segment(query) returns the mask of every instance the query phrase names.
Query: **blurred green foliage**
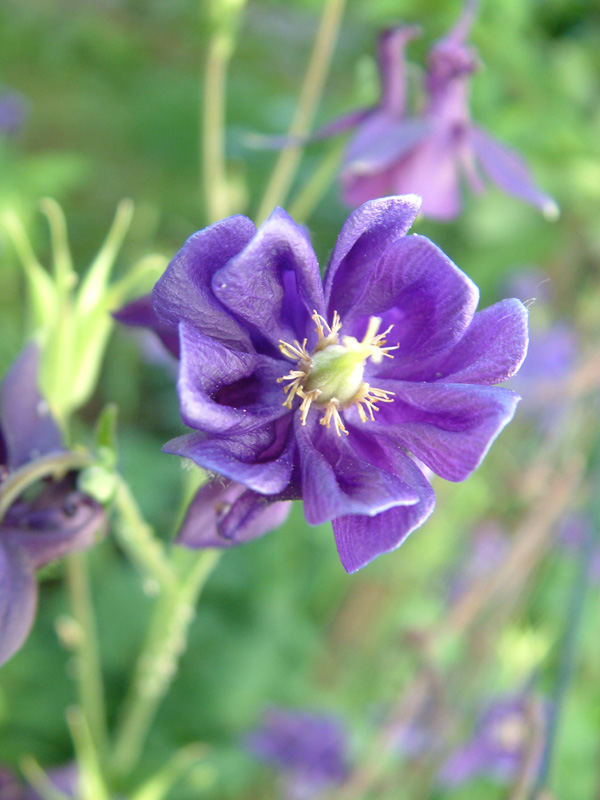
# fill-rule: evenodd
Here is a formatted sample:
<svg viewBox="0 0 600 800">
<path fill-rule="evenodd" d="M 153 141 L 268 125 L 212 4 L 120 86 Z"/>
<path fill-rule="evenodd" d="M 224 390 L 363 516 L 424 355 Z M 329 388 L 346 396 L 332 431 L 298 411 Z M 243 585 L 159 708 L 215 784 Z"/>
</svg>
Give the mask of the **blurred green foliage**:
<svg viewBox="0 0 600 800">
<path fill-rule="evenodd" d="M 178 677 L 157 719 L 138 774 L 143 777 L 190 740 L 208 743 L 208 767 L 191 772 L 173 794 L 173 798 L 275 798 L 273 775 L 246 756 L 240 740 L 269 704 L 333 710 L 348 722 L 357 758 L 369 741 L 382 710 L 390 707 L 413 679 L 423 655 L 406 643 L 407 631 L 432 631 L 447 612 L 447 581 L 468 550 L 472 530 L 482 519 L 500 519 L 510 536 L 530 509 L 523 477 L 545 446 L 520 416 L 472 478 L 457 487 L 436 480 L 438 511 L 401 549 L 349 578 L 338 563 L 330 527 L 308 528 L 298 507 L 282 530 L 225 555 L 205 591 Z M 37 204 L 43 194 L 58 198 L 66 211 L 76 268 L 90 263 L 121 196 L 132 197 L 137 207 L 133 227 L 117 265 L 117 274 L 150 250 L 170 256 L 204 221 L 199 163 L 200 76 L 207 33 L 202 4 L 181 0 L 105 0 L 95 3 L 49 0 L 6 0 L 0 6 L 1 83 L 26 95 L 30 114 L 20 138 L 0 142 L 0 208 L 17 210 L 42 256 L 50 248 Z M 533 209 L 493 190 L 481 197 L 469 196 L 463 217 L 451 226 L 420 221 L 416 229 L 432 237 L 481 287 L 485 304 L 498 299 L 508 276 L 535 266 L 548 273 L 555 293 L 550 315 L 568 322 L 578 332 L 582 358 L 598 348 L 600 279 L 600 12 L 596 3 L 570 0 L 484 0 L 472 37 L 485 66 L 473 81 L 473 116 L 528 158 L 541 185 L 557 198 L 563 216 L 550 225 Z M 229 76 L 227 147 L 240 212 L 254 213 L 276 154 L 245 148 L 246 132 L 281 133 L 287 129 L 322 3 L 316 0 L 249 0 Z M 518 688 L 539 664 L 540 687 L 551 694 L 574 563 L 554 544 L 506 620 L 446 645 L 436 657 L 456 723 L 456 742 L 469 735 L 477 708 L 493 694 Z M 181 431 L 172 373 L 141 357 L 140 340 L 124 330 L 115 331 L 99 387 L 82 415 L 82 431 L 89 429 L 106 401 L 119 404 L 120 463 L 147 517 L 168 540 L 181 490 L 181 466 L 159 451 L 163 441 Z M 57 641 L 53 621 L 68 612 L 58 566 L 42 584 L 40 608 L 33 635 L 0 675 L 0 761 L 14 765 L 30 751 L 43 765 L 60 764 L 73 757 L 63 709 L 75 700 L 70 657 Z M 349 3 L 317 123 L 376 99 L 374 45 L 378 29 L 406 20 L 420 22 L 424 34 L 409 53 L 417 63 L 457 16 L 461 4 L 448 0 L 355 0 Z M 598 791 L 600 734 L 599 644 L 600 604 L 597 585 L 588 594 L 575 673 L 559 735 L 552 784 L 560 800 L 588 800 Z M 133 660 L 142 640 L 150 606 L 141 582 L 110 537 L 90 555 L 111 721 L 117 717 Z M 8 367 L 30 329 L 24 305 L 22 280 L 9 242 L 0 232 L 0 369 Z M 332 184 L 308 224 L 323 264 L 346 213 Z M 577 430 L 573 417 L 547 456 L 557 470 L 594 440 L 594 429 Z M 454 798 L 505 798 L 507 789 L 483 780 L 448 795 Z M 328 143 L 309 145 L 294 190 L 302 186 L 327 152 Z M 401 797 L 393 787 L 372 797 Z"/>
</svg>

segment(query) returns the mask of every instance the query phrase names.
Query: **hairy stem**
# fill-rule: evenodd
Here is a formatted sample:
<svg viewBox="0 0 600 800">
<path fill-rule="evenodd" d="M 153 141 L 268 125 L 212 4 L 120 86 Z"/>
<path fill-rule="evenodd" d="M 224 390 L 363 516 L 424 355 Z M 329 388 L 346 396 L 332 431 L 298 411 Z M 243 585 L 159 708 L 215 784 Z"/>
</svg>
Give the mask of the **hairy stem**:
<svg viewBox="0 0 600 800">
<path fill-rule="evenodd" d="M 138 658 L 132 685 L 124 706 L 124 710 L 116 736 L 112 762 L 113 771 L 117 774 L 126 774 L 135 764 L 139 756 L 160 703 L 167 692 L 176 673 L 179 658 L 185 650 L 189 626 L 194 616 L 197 598 L 218 560 L 220 552 L 211 550 L 199 552 L 192 567 L 170 591 L 164 591 L 157 599 L 146 642 Z"/>
<path fill-rule="evenodd" d="M 81 709 L 89 730 L 91 739 L 96 750 L 100 753 L 106 750 L 107 734 L 103 684 L 94 613 L 86 565 L 86 553 L 74 552 L 67 556 L 67 579 L 72 611 L 77 624 L 77 635 L 75 639 L 77 681 Z"/>
</svg>

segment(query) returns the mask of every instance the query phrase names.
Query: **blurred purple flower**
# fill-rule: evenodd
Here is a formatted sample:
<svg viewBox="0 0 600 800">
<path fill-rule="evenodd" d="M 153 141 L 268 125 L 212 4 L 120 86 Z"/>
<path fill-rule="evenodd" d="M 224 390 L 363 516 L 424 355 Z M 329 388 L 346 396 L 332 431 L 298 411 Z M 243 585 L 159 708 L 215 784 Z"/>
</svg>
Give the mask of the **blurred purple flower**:
<svg viewBox="0 0 600 800">
<path fill-rule="evenodd" d="M 482 715 L 471 739 L 452 754 L 442 767 L 440 774 L 440 782 L 449 787 L 457 786 L 478 775 L 490 775 L 502 781 L 508 781 L 519 775 L 526 766 L 532 775 L 536 773 L 542 754 L 541 742 L 534 742 L 531 715 L 531 697 L 521 694 L 516 696 L 500 698 L 490 705 Z"/>
<path fill-rule="evenodd" d="M 550 219 L 558 214 L 556 202 L 537 187 L 527 167 L 518 154 L 504 146 L 471 121 L 468 98 L 470 78 L 478 65 L 476 53 L 465 41 L 474 16 L 476 3 L 467 1 L 462 17 L 453 29 L 433 46 L 429 54 L 425 86 L 427 101 L 423 111 L 412 117 L 407 110 L 405 46 L 419 33 L 419 28 L 411 26 L 393 28 L 381 34 L 378 45 L 378 59 L 382 93 L 376 107 L 355 112 L 329 124 L 315 134 L 315 140 L 356 126 L 356 131 L 346 150 L 341 171 L 341 181 L 344 200 L 352 207 L 371 199 L 391 194 L 415 193 L 423 198 L 422 214 L 445 221 L 456 217 L 461 211 L 461 183 L 464 178 L 473 191 L 480 192 L 485 188 L 481 173 L 503 190 L 539 208 Z"/>
<path fill-rule="evenodd" d="M 569 399 L 567 391 L 568 381 L 576 366 L 578 351 L 578 340 L 573 328 L 564 322 L 554 324 L 543 331 L 532 326 L 527 358 L 518 376 L 512 380 L 510 385 L 524 397 L 520 412 L 530 418 L 539 430 L 543 433 L 556 431 L 560 418 L 569 410 Z"/>
<path fill-rule="evenodd" d="M 347 758 L 348 744 L 346 733 L 340 720 L 330 715 L 272 709 L 265 714 L 261 725 L 246 738 L 246 746 L 256 756 L 280 769 L 286 775 L 286 797 L 290 800 L 307 800 L 318 796 L 326 790 L 331 790 L 345 781 L 349 773 Z"/>
<path fill-rule="evenodd" d="M 525 354 L 527 338 L 526 310 L 518 300 L 505 300 L 477 314 L 478 288 L 428 238 L 405 234 L 419 211 L 418 198 L 411 196 L 372 201 L 354 212 L 341 230 L 323 286 L 316 258 L 305 231 L 282 210 L 276 210 L 258 231 L 247 217 L 231 217 L 191 236 L 154 288 L 154 309 L 162 324 L 179 326 L 181 353 L 179 389 L 182 418 L 195 432 L 169 442 L 165 448 L 273 500 L 303 499 L 306 518 L 311 525 L 331 520 L 341 561 L 347 571 L 355 571 L 382 553 L 396 548 L 434 510 L 434 493 L 420 466 L 421 462 L 449 481 L 462 481 L 478 466 L 493 440 L 512 417 L 519 397 L 509 390 L 492 386 L 516 372 Z"/>
<path fill-rule="evenodd" d="M 572 512 L 563 522 L 559 535 L 559 541 L 567 551 L 576 554 L 585 548 L 588 540 L 596 537 L 596 530 L 593 522 L 589 515 L 579 512 Z M 595 583 L 600 583 L 600 545 L 594 544 L 592 548 L 588 567 L 591 580 Z"/>
<path fill-rule="evenodd" d="M 70 472 L 60 481 L 37 481 L 35 494 L 31 486 L 7 510 L 0 522 L 0 665 L 9 659 L 22 645 L 32 625 L 37 599 L 36 570 L 70 551 L 92 545 L 95 533 L 104 522 L 104 510 L 90 498 L 76 490 L 74 473 Z M 58 454 L 62 449 L 60 433 L 37 387 L 39 353 L 36 347 L 30 346 L 20 356 L 6 375 L 0 387 L 0 492 L 13 478 L 50 454 Z"/>
<path fill-rule="evenodd" d="M 5 91 L 0 94 L 0 135 L 14 136 L 18 134 L 23 126 L 27 115 L 27 103 L 23 95 L 15 91 Z"/>
<path fill-rule="evenodd" d="M 463 555 L 460 566 L 456 573 L 451 577 L 449 590 L 450 602 L 456 602 L 474 582 L 493 575 L 504 558 L 510 546 L 509 541 L 502 527 L 497 522 L 489 521 L 478 526 L 474 531 L 468 543 L 467 551 Z"/>
</svg>

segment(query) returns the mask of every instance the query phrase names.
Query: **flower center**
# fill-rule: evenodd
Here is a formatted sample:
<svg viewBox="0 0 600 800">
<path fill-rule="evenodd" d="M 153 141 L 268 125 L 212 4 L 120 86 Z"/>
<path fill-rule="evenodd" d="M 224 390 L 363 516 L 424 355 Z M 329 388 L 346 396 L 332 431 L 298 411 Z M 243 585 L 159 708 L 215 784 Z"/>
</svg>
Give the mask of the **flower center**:
<svg viewBox="0 0 600 800">
<path fill-rule="evenodd" d="M 306 349 L 306 338 L 301 344 L 296 340 L 291 344 L 280 339 L 279 348 L 285 357 L 296 362 L 296 367 L 277 380 L 284 384 L 283 391 L 287 395 L 283 405 L 291 410 L 293 400 L 296 395 L 301 399 L 301 423 L 305 425 L 308 412 L 312 404 L 324 408 L 320 423 L 328 428 L 333 420 L 337 435 L 348 434 L 340 414 L 340 410 L 356 405 L 362 423 L 374 419 L 374 411 L 378 411 L 377 403 L 392 402 L 392 392 L 372 387 L 363 380 L 366 361 L 370 358 L 375 363 L 380 363 L 384 357 L 393 358 L 390 351 L 399 347 L 385 347 L 386 337 L 392 326 L 382 333 L 377 333 L 382 320 L 377 317 L 370 317 L 364 337 L 360 341 L 351 336 L 342 336 L 340 341 L 341 320 L 338 313 L 334 312 L 331 325 L 315 311 L 312 315 L 319 339 L 311 354 Z"/>
</svg>

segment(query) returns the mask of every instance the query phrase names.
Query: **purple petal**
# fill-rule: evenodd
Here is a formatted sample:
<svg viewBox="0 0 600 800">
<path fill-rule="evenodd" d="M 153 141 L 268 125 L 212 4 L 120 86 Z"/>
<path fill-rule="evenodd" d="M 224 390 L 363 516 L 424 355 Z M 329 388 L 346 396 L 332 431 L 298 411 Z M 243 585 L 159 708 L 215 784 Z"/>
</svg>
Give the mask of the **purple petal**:
<svg viewBox="0 0 600 800">
<path fill-rule="evenodd" d="M 197 492 L 189 507 L 175 542 L 193 548 L 204 548 L 209 547 L 226 548 L 255 539 L 278 527 L 288 516 L 291 506 L 291 502 L 272 502 L 266 497 L 249 490 L 240 484 L 227 481 L 217 477 L 202 486 Z"/>
<path fill-rule="evenodd" d="M 325 139 L 342 133 L 357 125 L 370 116 L 373 110 L 369 108 L 352 111 L 322 126 L 308 136 L 266 135 L 253 133 L 247 134 L 244 138 L 245 143 L 248 147 L 258 149 L 279 149 L 301 145 Z"/>
<path fill-rule="evenodd" d="M 417 216 L 420 206 L 420 198 L 411 195 L 400 197 L 392 197 L 382 198 L 365 203 L 350 215 L 342 228 L 330 261 L 325 280 L 325 291 L 327 306 L 330 311 L 337 310 L 343 318 L 346 311 L 354 305 L 365 289 L 365 285 L 372 280 L 371 276 L 377 269 L 381 257 L 392 244 L 405 235 Z"/>
<path fill-rule="evenodd" d="M 448 758 L 441 768 L 439 779 L 442 784 L 451 787 L 457 786 L 466 781 L 482 770 L 485 766 L 485 754 L 477 742 L 471 742 L 459 749 Z"/>
<path fill-rule="evenodd" d="M 28 634 L 33 622 L 37 598 L 37 586 L 32 565 L 23 550 L 3 540 L 3 531 L 0 529 L 0 664 L 6 662 L 22 645 Z"/>
<path fill-rule="evenodd" d="M 486 386 L 438 383 L 412 383 L 400 381 L 384 381 L 380 387 L 395 393 L 393 403 L 381 405 L 375 424 L 385 429 L 385 433 L 392 441 L 406 448 L 437 474 L 448 480 L 460 481 L 466 478 L 481 462 L 495 438 L 514 415 L 519 396 L 507 389 Z"/>
<path fill-rule="evenodd" d="M 493 384 L 500 383 L 515 374 L 522 363 L 527 351 L 528 335 L 528 312 L 524 305 L 517 299 L 506 299 L 476 314 L 464 335 L 449 354 L 435 369 L 435 376 L 447 382 L 460 383 Z"/>
<path fill-rule="evenodd" d="M 411 505 L 397 506 L 374 516 L 342 516 L 332 521 L 336 544 L 341 562 L 348 574 L 357 571 L 381 554 L 391 551 L 401 545 L 412 531 L 424 523 L 433 511 L 435 504 L 435 495 L 430 485 L 421 472 L 409 458 L 399 451 L 394 457 L 396 471 L 415 492 L 418 498 L 417 502 Z"/>
<path fill-rule="evenodd" d="M 406 70 L 405 48 L 407 43 L 420 34 L 420 28 L 416 26 L 402 26 L 386 30 L 379 36 L 377 57 L 382 88 L 381 106 L 388 111 L 398 116 L 404 115 L 406 102 L 406 85 L 407 81 Z"/>
<path fill-rule="evenodd" d="M 74 478 L 69 477 L 60 482 L 48 485 L 34 501 L 14 503 L 3 520 L 2 535 L 5 540 L 18 547 L 26 553 L 31 564 L 36 569 L 72 551 L 84 549 L 93 544 L 99 531 L 103 528 L 106 522 L 106 515 L 102 506 L 74 488 Z"/>
<path fill-rule="evenodd" d="M 199 332 L 184 321 L 180 326 L 181 348 L 181 361 L 178 387 L 183 421 L 191 427 L 205 432 L 232 435 L 245 432 L 270 422 L 290 412 L 283 406 L 284 394 L 276 380 L 287 372 L 288 364 L 260 355 L 232 350 Z"/>
<path fill-rule="evenodd" d="M 300 457 L 302 487 L 305 515 L 309 524 L 319 524 L 343 515 L 354 514 L 375 515 L 395 505 L 411 505 L 418 502 L 419 497 L 414 489 L 400 478 L 377 465 L 376 444 L 365 441 L 364 434 L 353 430 L 350 437 L 336 435 L 335 430 L 325 428 L 318 423 L 316 414 L 304 428 L 296 417 L 295 424 Z"/>
<path fill-rule="evenodd" d="M 471 131 L 471 142 L 476 155 L 490 179 L 503 190 L 528 202 L 540 209 L 545 216 L 552 219 L 558 215 L 558 207 L 554 199 L 541 191 L 535 183 L 528 167 L 521 157 L 514 151 L 501 144 L 480 128 L 473 127 Z"/>
<path fill-rule="evenodd" d="M 152 304 L 152 295 L 148 294 L 131 302 L 119 310 L 113 313 L 113 317 L 120 322 L 129 326 L 148 328 L 158 335 L 164 345 L 174 357 L 179 358 L 179 339 L 176 325 L 161 323 L 154 312 Z"/>
<path fill-rule="evenodd" d="M 163 448 L 165 452 L 189 458 L 203 468 L 225 476 L 244 485 L 260 494 L 273 495 L 283 491 L 289 483 L 292 472 L 295 446 L 290 434 L 291 414 L 275 423 L 254 431 L 232 437 L 218 437 L 206 438 L 201 434 L 189 434 L 169 441 Z"/>
<path fill-rule="evenodd" d="M 455 140 L 452 130 L 441 129 L 428 135 L 410 154 L 396 165 L 392 179 L 392 185 L 395 192 L 402 193 L 410 191 L 421 196 L 423 200 L 422 209 L 423 215 L 433 219 L 448 220 L 457 216 L 461 209 L 460 172 L 459 167 L 461 162 L 459 142 Z"/>
<path fill-rule="evenodd" d="M 192 324 L 201 332 L 241 350 L 250 349 L 248 334 L 240 324 L 221 304 L 212 292 L 211 283 L 214 274 L 245 247 L 255 234 L 255 226 L 248 218 L 238 215 L 218 222 L 192 235 L 170 263 L 165 272 L 154 287 L 152 298 L 154 310 L 162 324 L 175 328 L 182 319 Z"/>
<path fill-rule="evenodd" d="M 276 347 L 281 338 L 289 341 L 297 338 L 301 341 L 312 326 L 311 315 L 314 309 L 323 314 L 324 306 L 322 286 L 317 260 L 305 230 L 298 225 L 281 209 L 276 209 L 258 231 L 246 248 L 215 274 L 212 283 L 214 292 L 221 302 L 247 323 L 256 327 L 262 336 Z"/>
<path fill-rule="evenodd" d="M 351 182 L 355 179 L 368 178 L 386 171 L 387 191 L 395 193 L 393 165 L 413 150 L 430 130 L 431 126 L 426 120 L 418 118 L 399 120 L 383 112 L 375 112 L 361 126 L 349 144 L 344 157 L 344 165 L 341 176 L 344 187 L 344 198 L 351 192 Z"/>
<path fill-rule="evenodd" d="M 38 391 L 37 382 L 40 354 L 37 346 L 31 343 L 16 360 L 4 378 L 0 387 L 0 454 L 8 469 L 13 470 L 32 460 L 48 453 L 62 449 L 60 432 L 51 415 L 49 407 Z"/>
<path fill-rule="evenodd" d="M 374 370 L 377 376 L 423 380 L 431 377 L 431 366 L 460 339 L 471 322 L 478 302 L 478 289 L 466 275 L 438 248 L 427 238 L 417 235 L 410 235 L 394 242 L 368 273 L 365 269 L 362 281 L 362 295 L 356 298 L 353 307 L 342 319 L 355 336 L 363 336 L 369 316 L 382 317 L 381 332 L 394 325 L 386 338 L 386 346 L 399 346 L 392 355 Z"/>
</svg>

